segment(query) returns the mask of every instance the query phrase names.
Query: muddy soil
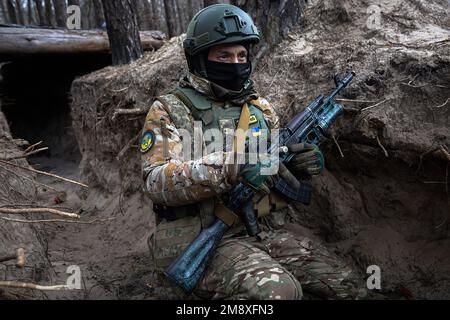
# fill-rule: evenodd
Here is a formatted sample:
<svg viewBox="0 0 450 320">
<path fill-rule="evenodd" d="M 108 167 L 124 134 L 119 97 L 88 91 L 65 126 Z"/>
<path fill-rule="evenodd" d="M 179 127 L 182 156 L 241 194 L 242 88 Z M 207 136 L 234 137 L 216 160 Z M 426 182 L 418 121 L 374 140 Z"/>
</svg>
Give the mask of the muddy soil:
<svg viewBox="0 0 450 320">
<path fill-rule="evenodd" d="M 22 248 L 25 250 L 27 263 L 23 269 L 15 267 L 15 260 L 7 261 L 0 263 L 0 281 L 8 280 L 21 279 L 24 281 L 41 282 L 51 281 L 54 276 L 46 251 L 47 241 L 42 226 L 11 221 L 11 219 L 25 219 L 23 215 L 10 214 L 6 215 L 2 214 L 0 222 L 0 258 L 14 254 L 17 248 Z M 35 176 L 26 171 L 24 172 L 14 167 L 3 165 L 0 169 L 0 207 L 18 204 L 19 203 L 23 205 L 17 208 L 22 208 L 36 201 L 39 193 L 38 187 L 34 183 Z M 11 157 L 17 156 L 21 154 L 21 148 L 16 144 L 20 144 L 19 140 L 14 140 L 10 133 L 9 127 L 4 115 L 0 110 L 0 158 Z M 46 297 L 42 292 L 35 292 L 27 290 L 15 289 L 12 290 L 0 288 L 0 299 L 41 299 Z M 18 159 L 16 163 L 23 166 L 27 166 L 27 161 L 23 159 Z"/>
<path fill-rule="evenodd" d="M 449 230 L 448 158 L 439 149 L 450 144 L 450 106 L 446 102 L 450 95 L 449 18 L 443 14 L 448 8 L 446 1 L 377 1 L 346 1 L 340 2 L 324 1 L 309 7 L 305 13 L 305 23 L 302 31 L 293 34 L 260 62 L 256 78 L 263 94 L 276 104 L 281 115 L 286 120 L 319 94 L 332 90 L 331 75 L 336 72 L 355 71 L 357 75 L 349 89 L 340 97 L 348 110 L 333 128 L 334 141 L 331 137 L 321 145 L 326 152 L 326 173 L 314 179 L 315 197 L 311 207 L 297 206 L 290 218 L 292 223 L 307 227 L 364 271 L 370 265 L 378 265 L 382 272 L 382 292 L 392 297 L 421 298 L 449 298 L 450 243 Z M 371 4 L 377 4 L 381 10 L 380 28 L 369 30 L 366 9 Z"/>
<path fill-rule="evenodd" d="M 321 144 L 326 156 L 326 171 L 312 180 L 315 190 L 313 203 L 308 207 L 293 204 L 286 215 L 277 217 L 277 221 L 292 232 L 306 234 L 324 243 L 364 275 L 368 266 L 377 265 L 381 270 L 381 290 L 371 293 L 370 298 L 390 299 L 450 299 L 450 287 L 450 209 L 448 189 L 449 163 L 445 151 L 450 145 L 450 44 L 449 5 L 447 1 L 405 1 L 338 1 L 324 0 L 311 2 L 305 10 L 302 24 L 258 61 L 254 75 L 259 90 L 275 107 L 284 123 L 320 93 L 329 93 L 333 87 L 331 74 L 354 70 L 358 76 L 340 98 L 347 111 L 333 126 L 332 135 Z M 155 279 L 146 240 L 155 227 L 150 202 L 143 193 L 137 140 L 147 110 L 155 96 L 174 86 L 186 68 L 182 51 L 182 37 L 175 37 L 160 49 L 127 66 L 108 67 L 75 80 L 71 92 L 73 100 L 71 107 L 72 124 L 82 158 L 80 163 L 37 158 L 31 160 L 43 168 L 88 183 L 89 189 L 69 185 L 53 179 L 37 179 L 67 193 L 66 206 L 81 212 L 83 221 L 94 222 L 89 224 L 45 224 L 29 235 L 43 234 L 45 252 L 54 276 L 40 279 L 52 283 L 62 283 L 67 278 L 66 267 L 74 264 L 80 266 L 83 278 L 83 290 L 46 294 L 47 298 L 124 299 L 139 298 L 156 299 L 176 297 L 179 293 L 170 291 Z M 138 107 L 143 112 L 133 115 L 115 115 L 114 110 Z M 39 202 L 50 204 L 54 199 L 54 193 L 39 193 Z M 379 6 L 380 24 L 372 11 L 367 11 L 370 5 Z"/>
</svg>

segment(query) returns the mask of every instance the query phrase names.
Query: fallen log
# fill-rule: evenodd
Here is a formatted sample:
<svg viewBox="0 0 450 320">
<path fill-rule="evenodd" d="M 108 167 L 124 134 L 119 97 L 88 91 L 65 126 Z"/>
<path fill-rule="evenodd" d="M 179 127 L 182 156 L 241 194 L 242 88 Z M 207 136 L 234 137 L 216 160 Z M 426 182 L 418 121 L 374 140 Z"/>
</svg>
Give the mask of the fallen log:
<svg viewBox="0 0 450 320">
<path fill-rule="evenodd" d="M 79 30 L 57 29 L 27 28 L 22 27 L 0 27 L 0 57 L 16 55 L 51 54 L 71 54 L 94 53 L 109 53 L 109 43 L 106 31 L 100 30 Z M 161 31 L 140 31 L 140 36 L 143 49 L 147 51 L 152 50 L 156 50 L 162 46 L 166 37 Z"/>
</svg>

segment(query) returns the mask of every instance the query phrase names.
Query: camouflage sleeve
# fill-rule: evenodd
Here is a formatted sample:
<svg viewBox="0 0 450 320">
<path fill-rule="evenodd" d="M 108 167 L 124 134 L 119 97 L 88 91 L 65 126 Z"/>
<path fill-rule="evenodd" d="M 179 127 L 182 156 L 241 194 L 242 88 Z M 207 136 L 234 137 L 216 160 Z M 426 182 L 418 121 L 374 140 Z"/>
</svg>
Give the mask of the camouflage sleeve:
<svg viewBox="0 0 450 320">
<path fill-rule="evenodd" d="M 253 100 L 252 103 L 258 107 L 263 113 L 266 120 L 267 121 L 270 128 L 273 129 L 279 128 L 280 123 L 279 122 L 279 118 L 277 114 L 273 108 L 270 104 L 265 98 L 260 97 L 256 100 Z"/>
<path fill-rule="evenodd" d="M 200 201 L 221 193 L 229 189 L 230 185 L 227 178 L 227 174 L 222 160 L 223 152 L 215 152 L 196 160 L 184 161 L 182 140 L 178 130 L 161 102 L 156 100 L 151 107 L 147 115 L 140 143 L 140 148 L 142 155 L 142 166 L 145 184 L 145 189 L 154 203 L 170 206 L 179 206 Z"/>
</svg>

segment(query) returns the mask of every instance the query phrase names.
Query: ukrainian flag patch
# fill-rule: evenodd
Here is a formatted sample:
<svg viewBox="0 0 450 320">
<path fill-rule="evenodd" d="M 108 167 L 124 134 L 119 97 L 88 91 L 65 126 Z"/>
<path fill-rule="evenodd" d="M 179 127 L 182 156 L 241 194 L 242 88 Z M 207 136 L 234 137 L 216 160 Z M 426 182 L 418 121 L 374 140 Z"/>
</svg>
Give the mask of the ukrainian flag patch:
<svg viewBox="0 0 450 320">
<path fill-rule="evenodd" d="M 255 127 L 251 129 L 252 131 L 252 135 L 253 137 L 257 137 L 261 135 L 262 133 L 260 128 L 259 127 Z"/>
</svg>

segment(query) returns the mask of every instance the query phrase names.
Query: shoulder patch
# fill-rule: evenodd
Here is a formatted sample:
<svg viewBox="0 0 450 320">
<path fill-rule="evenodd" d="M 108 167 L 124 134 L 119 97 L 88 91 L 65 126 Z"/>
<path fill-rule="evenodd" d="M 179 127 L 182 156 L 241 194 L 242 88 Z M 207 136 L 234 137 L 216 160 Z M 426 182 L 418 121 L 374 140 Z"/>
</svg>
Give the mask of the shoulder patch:
<svg viewBox="0 0 450 320">
<path fill-rule="evenodd" d="M 155 135 L 153 131 L 154 130 L 148 130 L 143 133 L 143 134 L 140 141 L 140 150 L 143 154 L 144 153 L 150 150 L 154 144 L 155 139 Z"/>
<path fill-rule="evenodd" d="M 255 114 L 251 114 L 249 118 L 249 124 L 253 124 L 257 122 L 258 122 L 257 118 Z"/>
</svg>

